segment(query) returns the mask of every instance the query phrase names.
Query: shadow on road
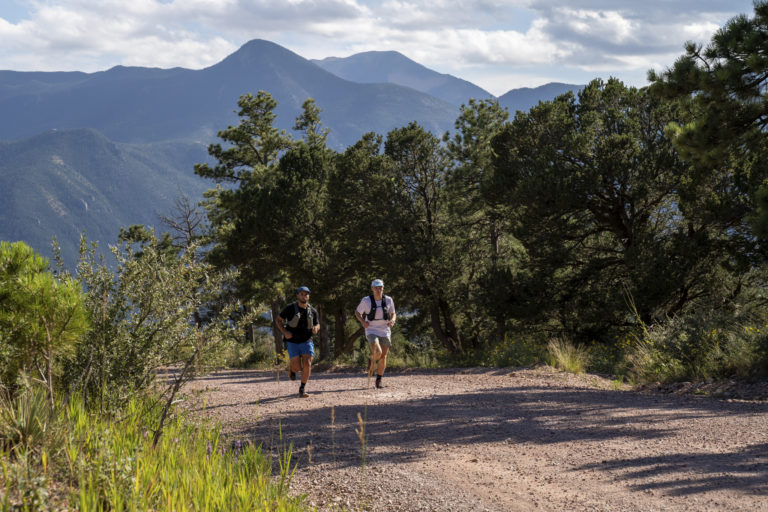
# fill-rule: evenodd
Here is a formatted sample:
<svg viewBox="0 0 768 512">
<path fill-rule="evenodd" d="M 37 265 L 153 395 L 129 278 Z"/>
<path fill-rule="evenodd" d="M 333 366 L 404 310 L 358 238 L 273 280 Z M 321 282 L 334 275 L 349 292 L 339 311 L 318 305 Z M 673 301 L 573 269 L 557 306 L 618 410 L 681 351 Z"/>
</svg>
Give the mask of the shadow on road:
<svg viewBox="0 0 768 512">
<path fill-rule="evenodd" d="M 281 447 L 291 442 L 304 465 L 310 457 L 314 463 L 333 463 L 341 467 L 360 467 L 362 460 L 362 446 L 355 430 L 360 428 L 358 413 L 364 420 L 367 437 L 367 462 L 371 464 L 417 461 L 451 445 L 470 447 L 475 444 L 506 442 L 504 452 L 499 454 L 499 460 L 515 456 L 516 447 L 522 443 L 537 445 L 568 443 L 578 456 L 578 450 L 589 443 L 624 442 L 631 447 L 680 435 L 685 423 L 741 415 L 759 416 L 768 421 L 768 404 L 759 402 L 730 402 L 709 398 L 655 395 L 595 389 L 580 389 L 543 385 L 516 385 L 512 377 L 509 385 L 482 392 L 412 398 L 405 395 L 398 401 L 333 405 L 334 421 L 331 425 L 331 407 L 300 409 L 291 406 L 292 398 L 281 397 L 287 404 L 280 411 L 251 422 L 241 423 L 229 433 L 236 438 L 246 438 L 270 451 L 279 430 Z M 768 494 L 768 444 L 755 444 L 729 453 L 672 453 L 660 456 L 633 455 L 629 451 L 621 459 L 585 462 L 571 470 L 622 471 L 622 476 L 637 490 L 656 489 L 673 494 L 695 494 L 709 490 L 732 489 L 764 495 Z M 313 384 L 323 381 L 324 394 L 356 393 L 349 385 L 350 374 L 313 373 Z M 249 371 L 227 373 L 227 380 L 245 384 L 256 384 L 266 381 Z M 681 480 L 678 474 L 660 482 L 646 483 L 648 477 L 680 472 L 686 469 L 690 478 Z M 395 374 L 388 377 L 389 391 L 400 389 Z M 479 370 L 481 374 L 494 374 L 494 370 Z M 422 373 L 426 376 L 438 374 L 431 370 Z M 243 407 L 256 402 L 238 402 Z"/>
</svg>

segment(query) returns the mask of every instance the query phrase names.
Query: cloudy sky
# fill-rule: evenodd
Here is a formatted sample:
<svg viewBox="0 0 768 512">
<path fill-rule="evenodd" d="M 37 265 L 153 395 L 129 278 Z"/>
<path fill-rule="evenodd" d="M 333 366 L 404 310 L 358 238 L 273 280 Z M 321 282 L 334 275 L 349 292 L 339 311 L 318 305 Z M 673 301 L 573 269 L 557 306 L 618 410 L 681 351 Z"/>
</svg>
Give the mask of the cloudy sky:
<svg viewBox="0 0 768 512">
<path fill-rule="evenodd" d="M 615 76 L 632 85 L 645 86 L 648 68 L 665 69 L 682 53 L 685 40 L 707 42 L 715 31 L 734 15 L 752 13 L 752 0 L 387 0 L 378 2 L 370 0 L 0 0 L 0 70 L 74 70 L 94 72 L 120 64 L 130 66 L 202 68 L 216 63 L 249 40 L 259 38 L 275 42 L 306 58 L 343 57 L 368 50 L 395 50 L 432 69 L 466 79 L 499 96 L 512 88 L 536 86 L 549 82 L 585 83 L 593 78 Z"/>
</svg>

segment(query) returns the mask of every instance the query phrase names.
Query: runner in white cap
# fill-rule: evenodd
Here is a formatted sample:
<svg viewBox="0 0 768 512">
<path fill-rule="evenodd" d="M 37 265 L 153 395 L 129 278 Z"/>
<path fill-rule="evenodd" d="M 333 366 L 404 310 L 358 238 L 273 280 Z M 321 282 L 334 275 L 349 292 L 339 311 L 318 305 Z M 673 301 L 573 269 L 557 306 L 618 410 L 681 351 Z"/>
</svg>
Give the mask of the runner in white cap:
<svg viewBox="0 0 768 512">
<path fill-rule="evenodd" d="M 395 325 L 396 317 L 395 307 L 392 298 L 383 294 L 384 282 L 380 279 L 375 279 L 371 284 L 372 293 L 362 299 L 354 313 L 365 329 L 365 334 L 371 350 L 372 358 L 369 370 L 369 377 L 376 364 L 376 388 L 383 388 L 382 379 L 386 366 L 387 355 L 391 344 L 391 327 Z"/>
</svg>

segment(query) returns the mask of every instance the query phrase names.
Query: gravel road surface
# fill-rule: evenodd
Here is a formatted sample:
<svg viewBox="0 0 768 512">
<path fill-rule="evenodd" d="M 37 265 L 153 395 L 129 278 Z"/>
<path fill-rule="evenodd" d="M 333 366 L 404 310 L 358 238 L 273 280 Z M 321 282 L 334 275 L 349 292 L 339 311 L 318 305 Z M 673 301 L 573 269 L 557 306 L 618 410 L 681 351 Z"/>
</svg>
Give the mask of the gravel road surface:
<svg viewBox="0 0 768 512">
<path fill-rule="evenodd" d="M 611 380 L 592 375 L 572 375 L 543 367 L 524 369 L 448 369 L 387 372 L 384 389 L 375 389 L 361 370 L 330 369 L 313 372 L 307 388 L 310 398 L 297 397 L 298 383 L 288 380 L 287 373 L 263 370 L 226 370 L 194 381 L 186 387 L 191 413 L 221 422 L 228 437 L 257 443 L 273 454 L 292 442 L 297 466 L 291 492 L 307 495 L 307 502 L 321 510 L 428 511 L 768 511 L 768 401 L 618 389 Z M 364 427 L 365 445 L 359 440 L 360 418 Z"/>
</svg>

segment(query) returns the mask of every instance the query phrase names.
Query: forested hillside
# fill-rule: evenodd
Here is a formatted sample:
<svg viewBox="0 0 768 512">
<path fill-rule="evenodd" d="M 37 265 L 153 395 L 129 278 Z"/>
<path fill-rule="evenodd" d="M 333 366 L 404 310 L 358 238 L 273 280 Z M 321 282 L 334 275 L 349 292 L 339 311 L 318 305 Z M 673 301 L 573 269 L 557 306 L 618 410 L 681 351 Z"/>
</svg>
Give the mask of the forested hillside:
<svg viewBox="0 0 768 512">
<path fill-rule="evenodd" d="M 76 262 L 80 236 L 84 233 L 92 240 L 102 241 L 104 246 L 115 242 L 121 226 L 132 224 L 159 225 L 158 214 L 167 214 L 175 200 L 186 194 L 197 202 L 209 185 L 190 172 L 195 162 L 206 159 L 205 147 L 200 144 L 177 142 L 132 145 L 112 142 L 92 129 L 52 131 L 19 141 L 0 144 L 0 195 L 3 199 L 3 207 L 0 211 L 0 239 L 13 241 L 22 240 L 49 257 L 52 237 L 57 238 L 66 261 L 72 266 Z"/>
</svg>

